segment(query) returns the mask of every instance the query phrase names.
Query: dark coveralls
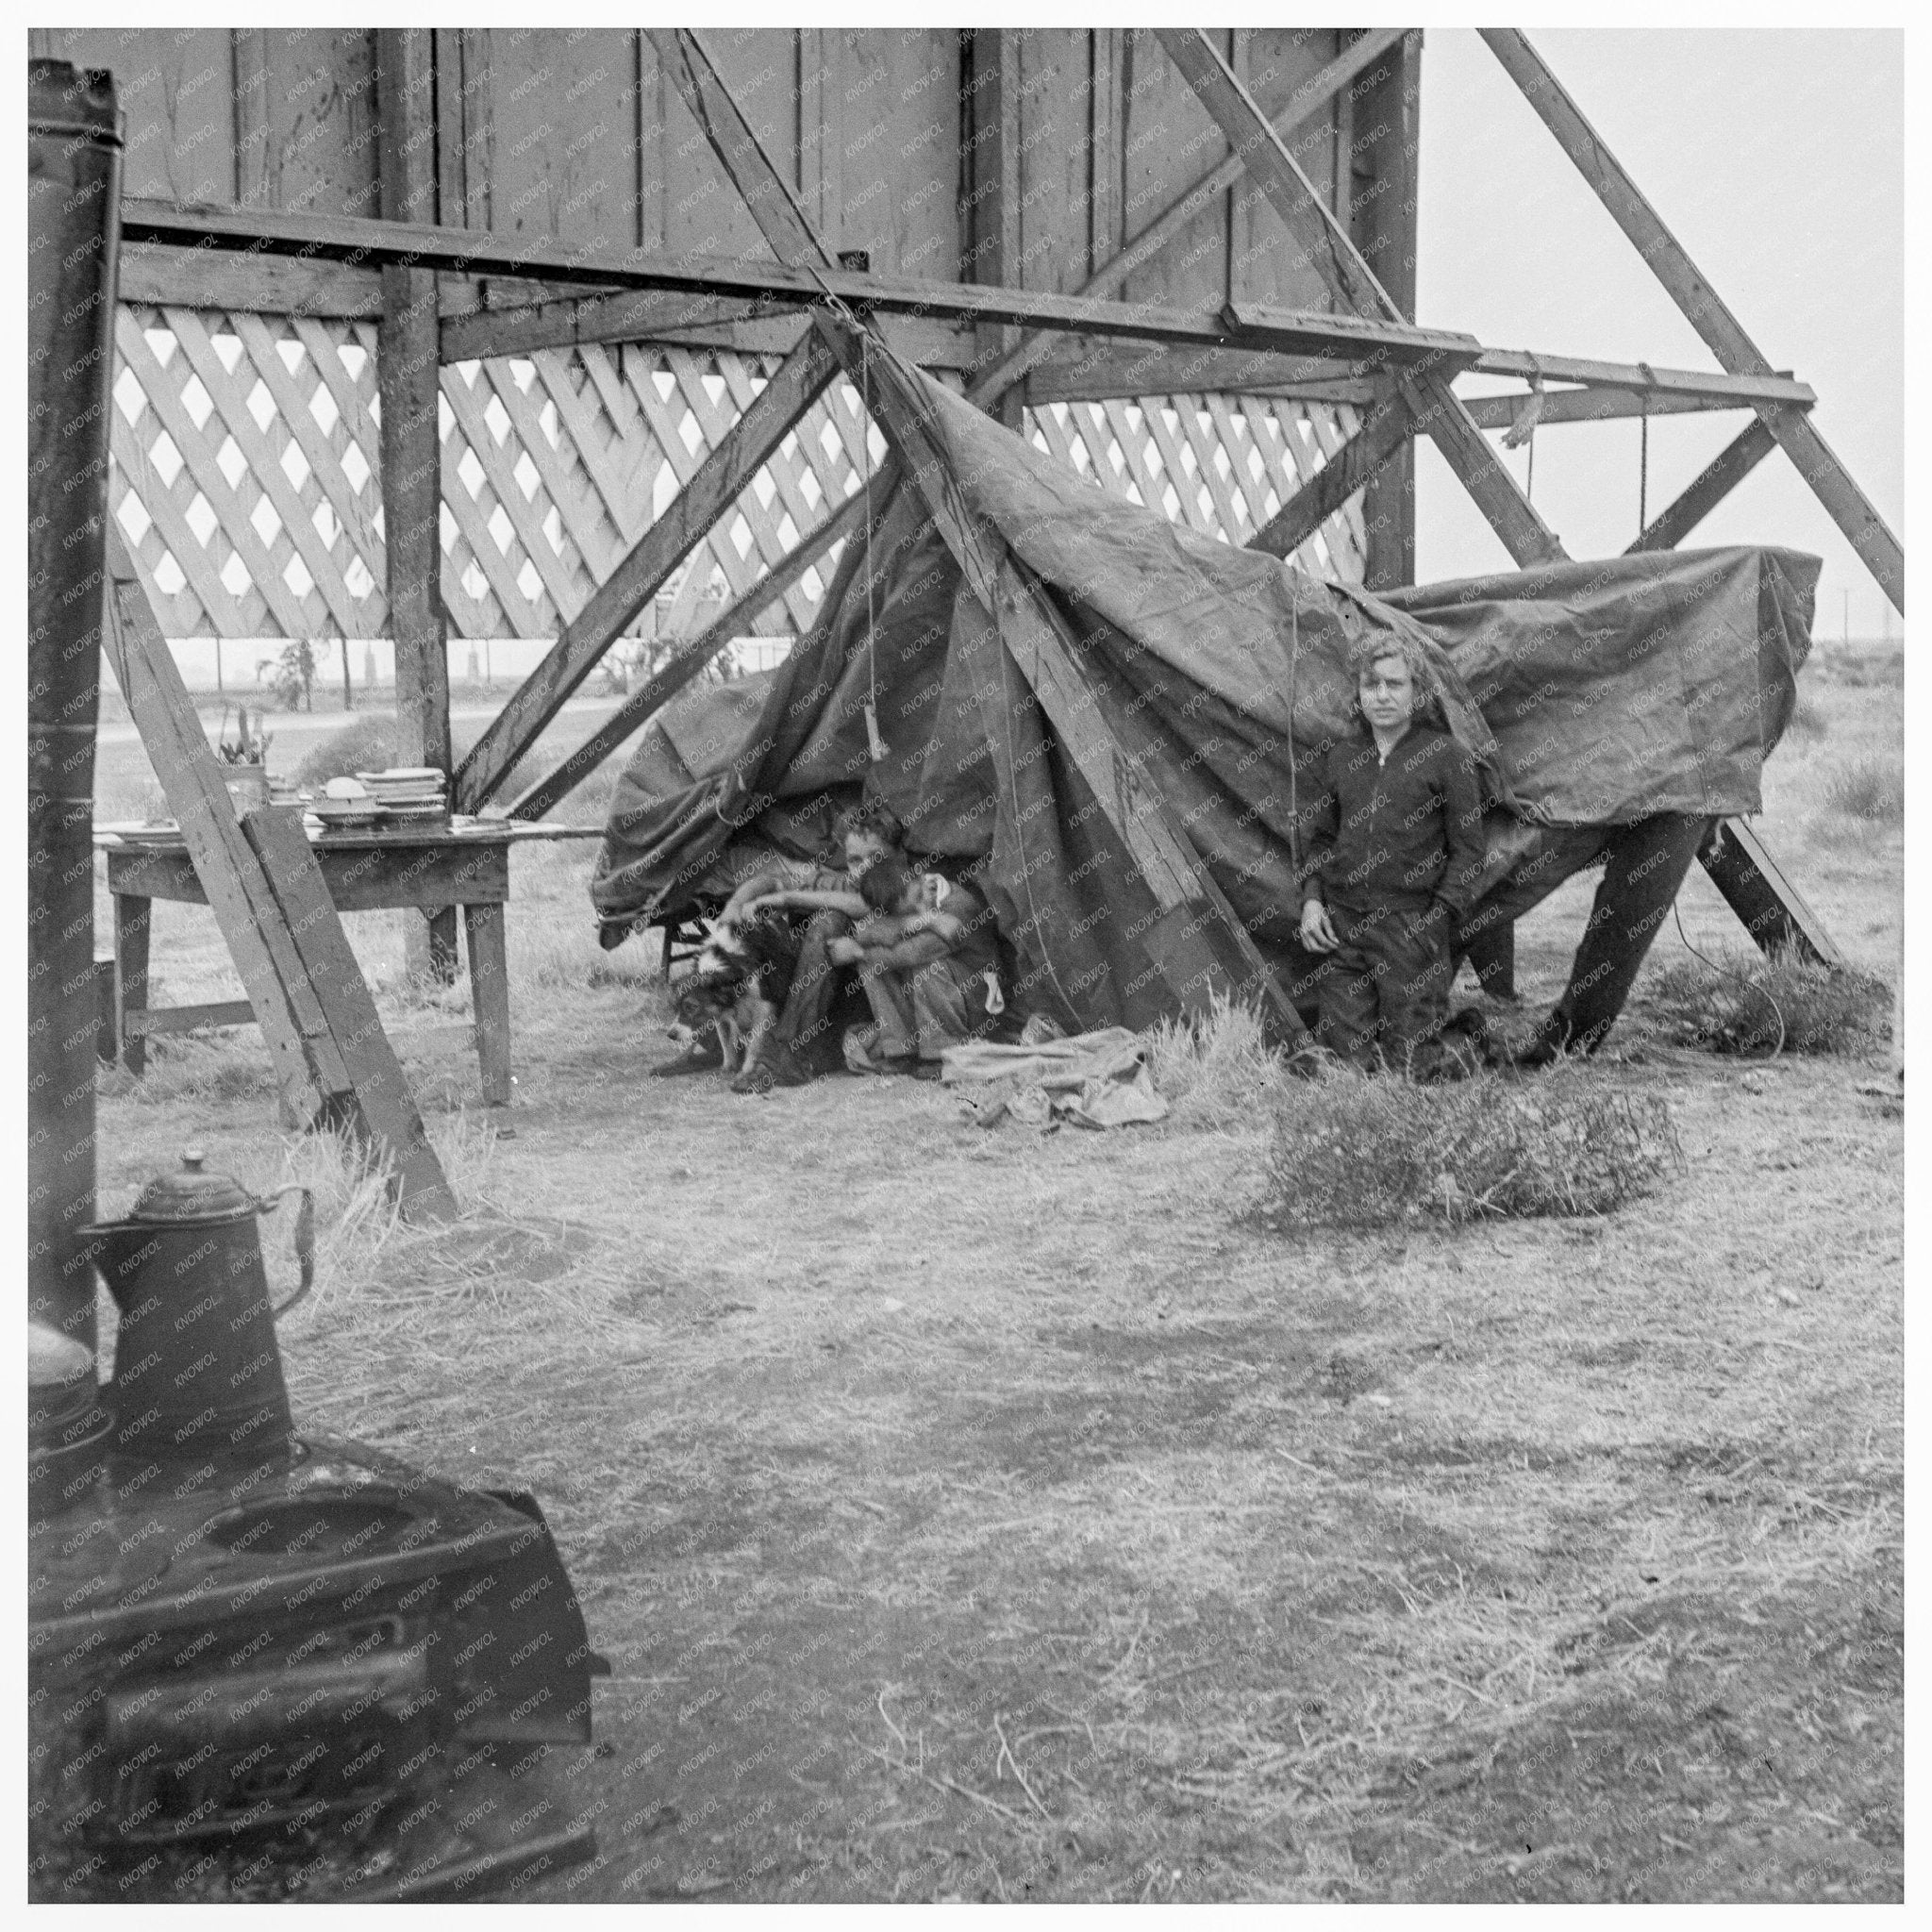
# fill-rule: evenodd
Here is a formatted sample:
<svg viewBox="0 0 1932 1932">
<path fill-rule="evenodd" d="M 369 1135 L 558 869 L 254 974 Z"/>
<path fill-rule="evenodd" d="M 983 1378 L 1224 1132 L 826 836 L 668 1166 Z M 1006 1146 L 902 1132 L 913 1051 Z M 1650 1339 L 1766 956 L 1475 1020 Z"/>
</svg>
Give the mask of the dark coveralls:
<svg viewBox="0 0 1932 1932">
<path fill-rule="evenodd" d="M 1419 1074 L 1433 1071 L 1453 974 L 1452 937 L 1480 885 L 1485 855 L 1480 791 L 1473 758 L 1450 733 L 1414 722 L 1384 760 L 1371 734 L 1344 741 L 1327 754 L 1324 793 L 1315 810 L 1302 898 L 1324 903 L 1341 944 L 1321 989 L 1317 1040 L 1344 1059 L 1369 1068 L 1381 1057 L 1394 1067 Z"/>
<path fill-rule="evenodd" d="M 833 1016 L 843 975 L 850 974 L 829 958 L 828 947 L 834 940 L 851 935 L 856 922 L 845 913 L 823 908 L 811 913 L 805 923 L 791 991 L 774 1030 L 768 1051 L 790 1051 L 804 1069 L 817 1074 L 834 1071 L 841 1064 Z M 855 882 L 841 873 L 825 874 L 829 890 L 850 889 Z"/>
</svg>

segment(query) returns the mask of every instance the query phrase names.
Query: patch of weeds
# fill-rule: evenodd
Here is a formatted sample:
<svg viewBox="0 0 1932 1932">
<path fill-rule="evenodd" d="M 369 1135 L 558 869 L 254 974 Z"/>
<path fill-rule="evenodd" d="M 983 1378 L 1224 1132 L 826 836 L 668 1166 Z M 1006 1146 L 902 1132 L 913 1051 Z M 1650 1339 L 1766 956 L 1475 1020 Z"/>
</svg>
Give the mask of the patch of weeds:
<svg viewBox="0 0 1932 1932">
<path fill-rule="evenodd" d="M 143 1105 L 160 1105 L 182 1100 L 210 1104 L 241 1102 L 275 1092 L 274 1067 L 257 1035 L 229 1027 L 200 1034 L 153 1036 L 147 1041 L 146 1073 L 137 1081 L 117 1068 L 102 1070 L 106 1091 L 127 1094 Z"/>
<path fill-rule="evenodd" d="M 1661 1099 L 1632 1093 L 1587 1069 L 1558 1069 L 1531 1085 L 1486 1074 L 1451 1086 L 1424 1087 L 1338 1070 L 1302 1086 L 1279 1106 L 1267 1171 L 1268 1195 L 1257 1218 L 1269 1228 L 1371 1228 L 1429 1217 L 1456 1224 L 1480 1219 L 1602 1214 L 1641 1193 L 1682 1158 L 1672 1116 Z"/>
<path fill-rule="evenodd" d="M 1163 1020 L 1149 1035 L 1149 1065 L 1156 1088 L 1174 1107 L 1178 1119 L 1196 1124 L 1230 1125 L 1255 1118 L 1285 1082 L 1284 1058 L 1267 1040 L 1264 1022 L 1253 1005 L 1217 996 L 1208 1016 Z"/>
<path fill-rule="evenodd" d="M 1854 689 L 1903 684 L 1903 651 L 1897 648 L 1868 651 L 1829 648 L 1819 651 L 1816 659 L 1818 669 Z"/>
<path fill-rule="evenodd" d="M 1712 966 L 1694 960 L 1676 962 L 1657 972 L 1644 991 L 1649 1015 L 1680 1043 L 1721 1054 L 1768 1058 L 1781 1051 L 1811 1055 L 1854 1054 L 1866 1050 L 1878 1035 L 1891 992 L 1881 979 L 1849 969 L 1834 969 L 1804 958 L 1790 947 L 1770 956 L 1726 952 Z"/>
<path fill-rule="evenodd" d="M 1835 771 L 1825 784 L 1824 802 L 1829 808 L 1848 817 L 1874 824 L 1902 824 L 1905 809 L 1904 769 L 1897 760 L 1881 758 L 1864 758 Z"/>
</svg>

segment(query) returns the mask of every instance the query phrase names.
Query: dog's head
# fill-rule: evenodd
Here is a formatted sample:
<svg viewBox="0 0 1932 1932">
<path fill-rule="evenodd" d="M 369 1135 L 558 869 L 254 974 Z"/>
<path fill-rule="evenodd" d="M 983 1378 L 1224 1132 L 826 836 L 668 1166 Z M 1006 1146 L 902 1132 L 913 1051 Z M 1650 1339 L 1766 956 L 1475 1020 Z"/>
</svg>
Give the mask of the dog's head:
<svg viewBox="0 0 1932 1932">
<path fill-rule="evenodd" d="M 687 1045 L 731 1011 L 736 1002 L 739 974 L 699 971 L 687 977 L 679 986 L 675 999 L 676 1023 L 666 1030 L 674 1041 Z"/>
</svg>

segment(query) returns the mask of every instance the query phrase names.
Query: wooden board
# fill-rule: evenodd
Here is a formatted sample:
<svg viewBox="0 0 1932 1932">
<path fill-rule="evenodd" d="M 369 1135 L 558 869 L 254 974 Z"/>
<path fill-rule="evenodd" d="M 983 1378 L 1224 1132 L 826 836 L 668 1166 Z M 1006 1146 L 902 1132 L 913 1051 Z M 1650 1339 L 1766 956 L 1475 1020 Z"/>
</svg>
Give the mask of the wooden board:
<svg viewBox="0 0 1932 1932">
<path fill-rule="evenodd" d="M 1629 545 L 1625 554 L 1668 550 L 1683 542 L 1747 475 L 1776 447 L 1775 438 L 1761 421 L 1755 421 L 1727 445 Z"/>
<path fill-rule="evenodd" d="M 537 819 L 553 809 L 749 626 L 750 620 L 775 600 L 818 562 L 824 576 L 829 569 L 821 559 L 862 525 L 866 503 L 863 494 L 850 497 L 825 522 L 801 541 L 788 558 L 747 591 L 647 678 L 587 740 L 509 808 L 513 818 Z M 895 466 L 889 460 L 874 482 L 874 501 L 883 502 L 896 484 Z"/>
<path fill-rule="evenodd" d="M 1285 225 L 1254 180 L 1241 179 L 1233 189 L 1230 225 L 1229 294 L 1235 298 L 1312 308 L 1329 306 L 1328 291 L 1317 268 L 1302 260 Z M 1263 112 L 1279 127 L 1295 94 L 1332 62 L 1367 57 L 1341 44 L 1346 36 L 1330 27 L 1258 27 L 1236 30 L 1237 70 Z M 1314 110 L 1298 116 L 1288 138 L 1292 150 L 1331 206 L 1340 207 L 1339 185 L 1345 183 L 1344 141 L 1339 138 L 1338 96 L 1341 89 L 1327 92 Z M 1367 38 L 1374 42 L 1387 36 L 1378 32 Z"/>
<path fill-rule="evenodd" d="M 418 841 L 402 835 L 338 842 L 325 835 L 309 846 L 337 912 L 458 907 L 466 904 L 508 902 L 509 886 L 506 841 L 453 838 Z M 129 848 L 109 851 L 108 889 L 117 894 L 191 904 L 208 903 L 192 857 L 179 850 Z"/>
<path fill-rule="evenodd" d="M 1520 29 L 1481 29 L 1486 43 L 1726 372 L 1771 375 L 1768 361 Z M 1759 405 L 1759 414 L 1902 615 L 1904 610 L 1904 547 L 1804 412 L 1790 406 Z"/>
<path fill-rule="evenodd" d="M 1339 305 L 1355 315 L 1397 321 L 1401 310 L 1357 248 L 1346 227 L 1320 197 L 1307 175 L 1231 70 L 1213 40 L 1200 29 L 1160 29 L 1156 37 L 1274 207 L 1310 260 L 1316 263 Z M 1519 565 L 1560 558 L 1564 552 L 1469 417 L 1450 385 L 1448 370 L 1424 362 L 1414 373 L 1424 407 L 1416 411 L 1418 423 L 1424 427 Z M 1230 319 L 1241 320 L 1244 306 L 1232 300 L 1226 307 Z"/>
<path fill-rule="evenodd" d="M 1091 142 L 1093 77 L 1091 30 L 1045 27 L 1016 33 L 1018 119 L 1016 260 L 1008 275 L 988 278 L 1021 280 L 1027 286 L 1076 293 L 1089 279 L 1092 270 L 1090 203 L 1093 168 Z"/>
<path fill-rule="evenodd" d="M 553 649 L 488 728 L 458 772 L 455 797 L 459 808 L 471 811 L 492 796 L 513 767 L 605 654 L 623 628 L 730 506 L 828 382 L 836 368 L 825 342 L 815 334 L 807 338 L 642 539 L 570 623 Z"/>
<path fill-rule="evenodd" d="M 142 734 L 142 741 L 207 891 L 236 968 L 261 1024 L 281 1093 L 290 1111 L 305 1121 L 347 1077 L 340 1058 L 325 1043 L 320 1009 L 306 991 L 293 944 L 280 926 L 267 880 L 235 821 L 234 806 L 172 656 L 158 631 L 117 527 L 109 524 L 108 551 L 109 582 L 105 637 L 111 670 Z M 145 972 L 123 974 L 123 998 L 132 1004 L 145 1005 Z M 147 945 L 145 930 L 139 935 L 136 966 L 145 969 Z"/>
<path fill-rule="evenodd" d="M 1229 156 L 1229 142 L 1150 34 L 1130 30 L 1124 37 L 1121 62 L 1120 154 L 1111 159 L 1122 184 L 1122 210 L 1125 233 L 1135 236 L 1203 175 Z M 1225 190 L 1187 220 L 1167 249 L 1133 270 L 1120 291 L 1125 301 L 1179 305 L 1220 304 L 1227 298 L 1227 199 Z M 1226 29 L 1216 32 L 1224 52 L 1229 44 Z"/>
<path fill-rule="evenodd" d="M 875 273 L 948 278 L 958 274 L 962 243 L 959 206 L 958 102 L 960 80 L 960 35 L 949 26 L 920 26 L 883 31 L 826 30 L 819 37 L 825 66 L 820 92 L 824 186 L 824 219 L 816 224 L 833 250 L 866 249 Z"/>
<path fill-rule="evenodd" d="M 115 525 L 109 524 L 108 552 L 110 592 L 106 640 L 109 659 L 268 1044 L 285 1104 L 295 1119 L 339 1115 L 390 1145 L 396 1155 L 400 1200 L 407 1210 L 437 1219 L 457 1209 L 328 896 L 295 813 L 275 808 L 251 813 L 238 825 L 230 794 Z"/>
<path fill-rule="evenodd" d="M 1698 855 L 1709 876 L 1758 946 L 1768 955 L 1788 946 L 1808 960 L 1840 970 L 1848 964 L 1823 924 L 1748 823 L 1739 818 L 1721 821 L 1713 839 Z"/>
<path fill-rule="evenodd" d="M 123 1029 L 128 1037 L 152 1037 L 157 1035 L 184 1033 L 208 1028 L 256 1024 L 256 1014 L 251 1002 L 242 1001 L 209 1003 L 159 1009 L 127 1007 L 121 1015 Z"/>
<path fill-rule="evenodd" d="M 123 232 L 134 242 L 193 248 L 219 248 L 366 264 L 394 263 L 476 276 L 508 275 L 596 288 L 664 289 L 708 296 L 764 298 L 774 308 L 819 308 L 827 294 L 865 311 L 1069 330 L 1204 347 L 1241 346 L 1387 366 L 1473 359 L 1482 349 L 1470 336 L 1367 314 L 1292 311 L 1255 303 L 1180 308 L 1078 297 L 1021 289 L 875 275 L 751 258 L 648 254 L 626 248 L 268 209 L 224 208 L 133 198 L 123 205 Z"/>
<path fill-rule="evenodd" d="M 1230 155 L 1199 175 L 1181 194 L 1132 230 L 1132 242 L 1119 242 L 1122 197 L 1113 192 L 1118 158 L 1109 144 L 1119 140 L 1119 107 L 1109 95 L 1104 115 L 1098 87 L 1119 88 L 1119 68 L 1113 58 L 1123 43 L 1118 32 L 1092 36 L 1096 62 L 1093 101 L 1094 234 L 1109 238 L 1105 252 L 1095 243 L 1096 266 L 1076 292 L 1086 296 L 1104 296 L 1121 291 L 1140 266 L 1154 260 L 1197 218 L 1219 207 L 1245 171 L 1242 158 Z M 1306 125 L 1332 113 L 1334 98 L 1397 35 L 1388 30 L 1374 32 L 1292 89 L 1273 119 L 1283 137 L 1299 139 Z M 1098 345 L 1041 332 L 1026 337 L 1012 353 L 971 385 L 969 395 L 984 404 L 1052 355 L 1091 355 Z M 1202 366 L 1190 374 L 1092 392 L 1113 394 L 1162 393 L 1178 388 L 1204 389 L 1223 386 L 1204 369 L 1213 351 L 1191 351 Z M 1311 306 L 1326 307 L 1326 291 L 1321 291 Z M 1100 174 L 1108 170 L 1106 197 L 1101 197 Z M 1127 352 L 1144 358 L 1149 351 Z"/>
<path fill-rule="evenodd" d="M 242 830 L 263 870 L 309 985 L 320 1003 L 347 1072 L 347 1084 L 325 1104 L 364 1141 L 384 1150 L 394 1164 L 399 1209 L 411 1220 L 452 1219 L 460 1211 L 427 1137 L 406 1076 L 393 1052 L 296 813 L 261 808 L 242 816 Z"/>
<path fill-rule="evenodd" d="M 274 28 L 253 34 L 261 45 L 267 119 L 261 199 L 268 206 L 314 208 L 348 215 L 375 215 L 379 213 L 374 36 L 365 28 Z"/>
<path fill-rule="evenodd" d="M 1297 548 L 1329 518 L 1337 514 L 1355 492 L 1364 487 L 1379 468 L 1409 441 L 1414 425 L 1407 401 L 1394 394 L 1372 409 L 1349 441 L 1314 474 L 1251 541 L 1249 546 L 1281 558 Z"/>
<path fill-rule="evenodd" d="M 490 226 L 501 232 L 591 240 L 634 237 L 639 190 L 637 75 L 633 35 L 625 29 L 544 27 L 474 29 L 485 48 L 479 66 L 488 99 Z"/>
</svg>

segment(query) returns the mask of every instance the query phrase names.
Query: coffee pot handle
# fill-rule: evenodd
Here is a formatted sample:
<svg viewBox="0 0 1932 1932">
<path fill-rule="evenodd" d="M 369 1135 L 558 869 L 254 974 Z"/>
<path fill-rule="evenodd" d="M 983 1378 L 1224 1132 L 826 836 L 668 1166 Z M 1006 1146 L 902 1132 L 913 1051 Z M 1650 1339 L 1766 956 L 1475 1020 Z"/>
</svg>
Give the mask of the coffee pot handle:
<svg viewBox="0 0 1932 1932">
<path fill-rule="evenodd" d="M 294 1294 L 271 1312 L 277 1319 L 293 1308 L 309 1293 L 314 1278 L 314 1221 L 312 1190 L 303 1184 L 288 1184 L 257 1200 L 258 1212 L 270 1212 L 283 1197 L 291 1193 L 300 1193 L 303 1201 L 296 1219 L 293 1240 L 300 1269 L 300 1284 Z"/>
</svg>

